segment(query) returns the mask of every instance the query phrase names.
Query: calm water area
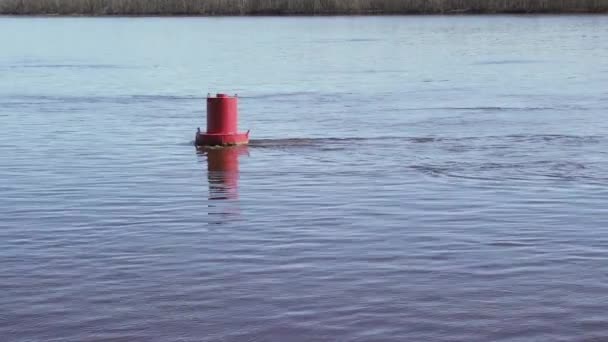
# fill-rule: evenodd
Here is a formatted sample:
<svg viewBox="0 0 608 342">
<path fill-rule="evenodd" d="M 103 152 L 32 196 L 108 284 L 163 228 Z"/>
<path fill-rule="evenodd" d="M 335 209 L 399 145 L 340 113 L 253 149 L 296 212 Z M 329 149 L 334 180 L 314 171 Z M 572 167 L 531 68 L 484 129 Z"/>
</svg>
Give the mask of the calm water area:
<svg viewBox="0 0 608 342">
<path fill-rule="evenodd" d="M 486 341 L 607 341 L 608 332 L 608 16 L 571 16 L 458 16 L 186 18 L 0 18 L 0 341 L 7 341 Z M 205 126 L 205 98 L 208 92 L 239 93 L 240 128 L 251 131 L 252 144 L 247 148 L 197 151 L 192 145 L 196 128 Z"/>
</svg>

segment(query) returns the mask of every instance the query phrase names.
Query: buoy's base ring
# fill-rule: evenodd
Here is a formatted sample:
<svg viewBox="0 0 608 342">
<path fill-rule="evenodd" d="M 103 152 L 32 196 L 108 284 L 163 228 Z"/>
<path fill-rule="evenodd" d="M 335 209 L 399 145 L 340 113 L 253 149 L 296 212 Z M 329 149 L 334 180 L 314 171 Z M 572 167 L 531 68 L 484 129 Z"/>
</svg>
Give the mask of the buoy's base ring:
<svg viewBox="0 0 608 342">
<path fill-rule="evenodd" d="M 195 139 L 195 146 L 230 146 L 247 145 L 249 142 L 249 132 L 245 133 L 227 134 L 200 133 L 197 133 Z"/>
</svg>

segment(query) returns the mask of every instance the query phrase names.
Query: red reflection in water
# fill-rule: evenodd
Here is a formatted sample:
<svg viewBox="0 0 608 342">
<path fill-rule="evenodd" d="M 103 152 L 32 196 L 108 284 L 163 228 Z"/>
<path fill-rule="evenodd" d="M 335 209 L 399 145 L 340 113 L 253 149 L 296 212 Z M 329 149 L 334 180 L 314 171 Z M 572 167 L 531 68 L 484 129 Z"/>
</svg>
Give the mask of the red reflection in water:
<svg viewBox="0 0 608 342">
<path fill-rule="evenodd" d="M 239 146 L 237 147 L 215 148 L 207 148 L 203 150 L 207 157 L 209 192 L 209 199 L 214 200 L 239 199 L 238 191 L 239 171 L 239 157 L 243 155 L 248 155 L 248 150 L 247 146 Z"/>
</svg>

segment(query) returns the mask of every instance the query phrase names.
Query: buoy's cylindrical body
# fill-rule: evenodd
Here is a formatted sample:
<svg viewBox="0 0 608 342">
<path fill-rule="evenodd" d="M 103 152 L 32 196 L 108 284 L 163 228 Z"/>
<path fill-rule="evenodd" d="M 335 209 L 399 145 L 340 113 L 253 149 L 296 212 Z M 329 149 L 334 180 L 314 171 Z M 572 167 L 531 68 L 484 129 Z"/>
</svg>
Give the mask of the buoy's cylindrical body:
<svg viewBox="0 0 608 342">
<path fill-rule="evenodd" d="M 217 94 L 217 97 L 207 97 L 207 133 L 218 134 L 233 134 L 238 132 L 238 97 L 231 97 L 224 94 Z"/>
<path fill-rule="evenodd" d="M 238 100 L 237 96 L 230 96 L 223 94 L 218 94 L 214 97 L 210 96 L 207 99 L 207 129 L 205 133 L 198 131 L 196 135 L 195 142 L 196 146 L 223 146 L 246 145 L 249 141 L 249 132 L 244 133 L 238 132 Z"/>
</svg>

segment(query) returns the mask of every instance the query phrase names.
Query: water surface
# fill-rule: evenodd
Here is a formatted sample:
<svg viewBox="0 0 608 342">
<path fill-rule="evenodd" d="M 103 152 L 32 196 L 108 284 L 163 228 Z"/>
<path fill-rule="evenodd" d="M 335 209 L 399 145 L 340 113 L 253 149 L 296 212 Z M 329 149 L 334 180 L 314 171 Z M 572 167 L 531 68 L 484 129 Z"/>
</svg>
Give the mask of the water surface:
<svg viewBox="0 0 608 342">
<path fill-rule="evenodd" d="M 543 341 L 603 340 L 608 337 L 608 275 L 605 269 L 608 244 L 608 16 L 439 16 L 435 17 L 263 18 L 0 18 L 0 335 L 3 341 Z M 249 148 L 197 151 L 191 145 L 196 127 L 204 125 L 204 98 L 207 92 L 239 93 L 242 130 L 251 129 L 254 140 Z"/>
</svg>

